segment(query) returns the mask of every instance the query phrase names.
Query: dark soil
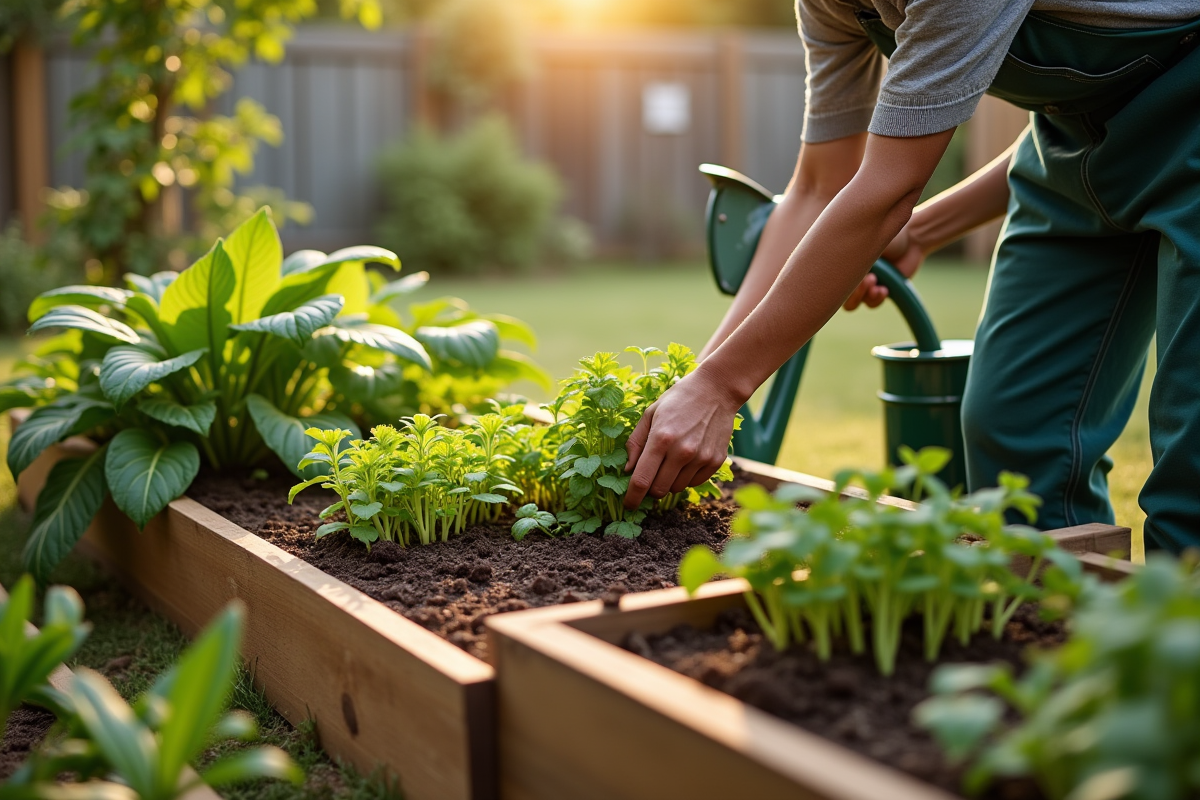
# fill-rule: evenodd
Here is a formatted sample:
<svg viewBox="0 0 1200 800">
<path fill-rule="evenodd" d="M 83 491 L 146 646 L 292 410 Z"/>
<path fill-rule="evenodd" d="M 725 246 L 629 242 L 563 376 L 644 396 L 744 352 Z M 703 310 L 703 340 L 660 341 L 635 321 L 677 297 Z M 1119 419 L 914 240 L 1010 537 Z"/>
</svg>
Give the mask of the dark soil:
<svg viewBox="0 0 1200 800">
<path fill-rule="evenodd" d="M 55 717 L 51 712 L 35 707 L 21 706 L 11 714 L 0 745 L 0 783 L 8 779 L 29 757 L 32 751 L 39 746 L 55 721 Z"/>
<path fill-rule="evenodd" d="M 341 534 L 314 540 L 313 533 L 322 521 L 317 516 L 334 495 L 313 489 L 298 496 L 293 506 L 286 504 L 290 478 L 253 479 L 211 475 L 200 477 L 189 490 L 189 496 L 248 530 L 378 600 L 479 658 L 487 658 L 483 619 L 495 613 L 601 598 L 674 586 L 680 559 L 690 546 L 703 543 L 719 550 L 728 536 L 729 521 L 735 507 L 731 500 L 715 500 L 644 520 L 642 536 L 632 540 L 614 536 L 580 534 L 553 538 L 536 532 L 519 543 L 511 538 L 511 520 L 473 528 L 443 544 L 406 547 L 382 541 L 373 545 L 369 556 L 364 545 Z"/>
<path fill-rule="evenodd" d="M 935 665 L 924 661 L 922 627 L 916 620 L 905 627 L 895 673 L 889 679 L 879 675 L 872 656 L 838 652 L 825 664 L 806 646 L 793 646 L 781 654 L 775 651 L 745 607 L 722 612 L 711 629 L 703 630 L 684 624 L 658 636 L 629 635 L 625 648 L 843 746 L 952 792 L 960 792 L 964 769 L 948 765 L 930 734 L 912 724 L 912 709 L 929 695 L 927 688 Z M 943 647 L 940 663 L 983 663 L 1001 661 L 1022 667 L 1022 655 L 1030 646 L 1046 648 L 1061 644 L 1066 635 L 1061 623 L 1040 621 L 1033 606 L 1019 608 L 999 641 L 985 632 L 976 635 L 966 647 L 949 639 Z M 1028 781 L 1011 781 L 994 786 L 986 797 L 990 800 L 1041 800 L 1042 794 Z"/>
</svg>

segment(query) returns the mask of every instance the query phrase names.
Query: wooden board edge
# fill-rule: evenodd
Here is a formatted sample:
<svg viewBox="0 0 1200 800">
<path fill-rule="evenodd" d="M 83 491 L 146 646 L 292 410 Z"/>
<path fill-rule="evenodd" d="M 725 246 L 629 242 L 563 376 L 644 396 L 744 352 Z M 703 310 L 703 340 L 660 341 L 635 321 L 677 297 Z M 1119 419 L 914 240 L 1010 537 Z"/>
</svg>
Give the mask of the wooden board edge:
<svg viewBox="0 0 1200 800">
<path fill-rule="evenodd" d="M 720 691 L 571 626 L 544 621 L 517 625 L 498 626 L 496 633 L 647 708 L 730 749 L 742 757 L 818 793 L 829 800 L 951 800 L 952 795 L 755 708 Z M 502 668 L 497 677 L 502 685 L 506 676 Z"/>
<path fill-rule="evenodd" d="M 460 683 L 466 685 L 491 681 L 495 673 L 489 665 L 353 587 L 245 529 L 191 498 L 184 497 L 169 504 L 168 513 L 179 514 L 288 577 L 306 590 L 314 593 L 399 647 Z"/>
</svg>

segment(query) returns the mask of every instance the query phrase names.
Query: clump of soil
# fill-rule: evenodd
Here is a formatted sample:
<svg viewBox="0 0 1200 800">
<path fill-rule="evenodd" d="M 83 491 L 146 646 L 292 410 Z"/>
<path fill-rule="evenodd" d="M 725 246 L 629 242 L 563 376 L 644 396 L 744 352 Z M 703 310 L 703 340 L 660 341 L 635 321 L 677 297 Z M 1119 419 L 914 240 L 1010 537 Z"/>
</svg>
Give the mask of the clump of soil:
<svg viewBox="0 0 1200 800">
<path fill-rule="evenodd" d="M 55 721 L 55 716 L 50 712 L 40 708 L 20 706 L 10 716 L 0 744 L 0 783 L 11 777 L 41 743 Z"/>
<path fill-rule="evenodd" d="M 844 650 L 835 652 L 830 662 L 821 662 L 809 647 L 797 644 L 780 653 L 768 642 L 747 609 L 740 607 L 723 611 L 709 630 L 682 624 L 664 634 L 645 636 L 635 632 L 626 638 L 625 648 L 859 753 L 955 793 L 961 790 L 964 768 L 948 765 L 932 736 L 912 722 L 912 708 L 930 696 L 927 686 L 935 665 L 924 661 L 922 625 L 915 619 L 905 626 L 894 675 L 881 677 L 870 654 L 856 656 Z M 1020 607 L 999 640 L 982 631 L 965 646 L 948 638 L 938 663 L 987 663 L 1001 661 L 1022 667 L 1022 655 L 1031 646 L 1043 649 L 1060 645 L 1066 637 L 1062 623 L 1041 621 L 1033 605 Z M 996 785 L 987 796 L 991 800 L 1042 800 L 1042 795 L 1030 781 L 1011 781 Z"/>
<path fill-rule="evenodd" d="M 678 563 L 689 547 L 701 543 L 719 550 L 729 535 L 729 521 L 736 507 L 730 499 L 714 500 L 645 519 L 642 534 L 636 540 L 590 533 L 552 538 L 538 532 L 517 543 L 510 534 L 512 520 L 476 527 L 441 544 L 404 547 L 394 543 L 376 542 L 369 553 L 361 543 L 341 534 L 314 540 L 313 532 L 322 522 L 317 515 L 334 500 L 331 493 L 312 490 L 298 496 L 291 507 L 286 502 L 291 479 L 252 480 L 240 477 L 204 475 L 188 491 L 189 496 L 237 524 L 363 592 L 477 657 L 487 658 L 483 621 L 492 614 L 676 586 Z"/>
</svg>

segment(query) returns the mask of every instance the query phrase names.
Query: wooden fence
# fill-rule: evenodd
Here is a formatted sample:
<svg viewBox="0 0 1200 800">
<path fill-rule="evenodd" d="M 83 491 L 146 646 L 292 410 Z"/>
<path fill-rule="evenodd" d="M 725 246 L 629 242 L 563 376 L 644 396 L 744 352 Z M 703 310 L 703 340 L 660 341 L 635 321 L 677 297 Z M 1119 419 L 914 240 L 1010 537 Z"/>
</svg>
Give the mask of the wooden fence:
<svg viewBox="0 0 1200 800">
<path fill-rule="evenodd" d="M 741 169 L 774 191 L 782 191 L 790 177 L 799 144 L 804 106 L 804 61 L 801 43 L 793 32 L 687 32 L 631 31 L 596 33 L 541 32 L 532 38 L 535 73 L 507 96 L 504 106 L 527 153 L 550 162 L 566 183 L 565 211 L 588 224 L 602 250 L 654 257 L 699 250 L 707 185 L 695 169 L 701 162 L 714 161 Z M 242 184 L 276 186 L 315 207 L 313 224 L 285 232 L 286 246 L 329 249 L 370 240 L 381 202 L 376 164 L 382 147 L 404 136 L 429 107 L 424 65 L 428 41 L 417 31 L 366 32 L 352 28 L 305 27 L 298 30 L 281 65 L 249 64 L 236 74 L 233 88 L 217 104 L 226 113 L 240 97 L 253 97 L 281 119 L 286 139 L 280 148 L 261 147 L 254 172 Z M 15 55 L 0 61 L 0 221 L 19 208 L 28 219 L 38 186 L 82 185 L 82 156 L 67 152 L 69 100 L 93 75 L 86 53 L 53 46 L 39 65 Z M 43 118 L 42 136 L 30 132 L 30 107 Z M 43 80 L 42 110 L 27 95 Z"/>
</svg>

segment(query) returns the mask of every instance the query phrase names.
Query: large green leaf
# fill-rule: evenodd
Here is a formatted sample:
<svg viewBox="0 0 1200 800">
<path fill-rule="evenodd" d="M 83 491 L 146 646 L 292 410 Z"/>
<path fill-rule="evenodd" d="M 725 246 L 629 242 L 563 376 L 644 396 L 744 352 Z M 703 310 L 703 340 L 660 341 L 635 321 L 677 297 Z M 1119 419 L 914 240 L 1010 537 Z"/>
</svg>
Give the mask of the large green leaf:
<svg viewBox="0 0 1200 800">
<path fill-rule="evenodd" d="M 65 305 L 51 308 L 34 322 L 29 329 L 30 333 L 59 327 L 86 331 L 111 341 L 135 344 L 140 341 L 138 334 L 132 329 L 120 321 L 108 318 L 91 309 L 78 305 Z"/>
<path fill-rule="evenodd" d="M 44 293 L 35 298 L 28 311 L 28 318 L 30 322 L 36 321 L 52 308 L 65 305 L 75 305 L 96 309 L 107 306 L 117 308 L 123 307 L 125 302 L 132 293 L 127 290 L 103 286 L 78 285 L 57 288 Z"/>
<path fill-rule="evenodd" d="M 239 603 L 232 603 L 226 607 L 187 649 L 173 669 L 174 677 L 170 683 L 166 699 L 170 712 L 159 731 L 160 749 L 158 767 L 160 790 L 168 791 L 178 785 L 182 770 L 203 751 L 232 691 L 235 671 L 239 661 L 238 652 L 241 636 L 243 611 Z"/>
<path fill-rule="evenodd" d="M 296 251 L 286 257 L 281 264 L 281 276 L 286 276 L 296 273 L 305 272 L 312 268 L 325 262 L 327 257 L 325 252 L 309 249 Z"/>
<path fill-rule="evenodd" d="M 165 397 L 154 397 L 142 400 L 138 405 L 138 410 L 155 420 L 170 425 L 190 430 L 202 436 L 207 436 L 216 415 L 216 405 L 213 400 L 191 405 L 184 405 Z"/>
<path fill-rule="evenodd" d="M 78 720 L 116 773 L 142 798 L 162 796 L 156 784 L 159 747 L 152 732 L 136 715 L 133 710 L 102 676 L 88 669 L 82 669 L 77 672 L 71 692 Z"/>
<path fill-rule="evenodd" d="M 128 285 L 134 290 L 145 294 L 152 298 L 157 305 L 161 303 L 166 289 L 175 282 L 180 273 L 173 271 L 162 271 L 148 277 L 130 273 L 126 274 L 124 278 Z"/>
<path fill-rule="evenodd" d="M 419 328 L 416 332 L 416 337 L 437 359 L 464 366 L 479 369 L 486 368 L 496 356 L 499 350 L 499 333 L 495 324 L 486 320 L 472 320 L 461 324 L 450 326 L 428 326 Z"/>
<path fill-rule="evenodd" d="M 236 279 L 235 289 L 227 305 L 233 324 L 245 323 L 258 318 L 267 300 L 279 286 L 281 279 L 282 248 L 278 233 L 267 208 L 263 208 L 239 226 L 224 242 L 224 248 L 229 257 Z"/>
<path fill-rule="evenodd" d="M 106 463 L 105 474 L 115 504 L 141 528 L 172 501 L 183 494 L 198 473 L 200 460 L 196 446 L 189 442 L 165 442 L 150 432 L 140 429 L 127 429 L 118 433 L 109 444 L 109 456 Z"/>
<path fill-rule="evenodd" d="M 399 297 L 407 295 L 426 285 L 430 277 L 428 272 L 421 271 L 387 283 L 372 293 L 370 300 L 371 304 L 387 303 Z"/>
<path fill-rule="evenodd" d="M 32 407 L 51 397 L 54 390 L 54 383 L 51 379 L 38 375 L 24 375 L 10 379 L 0 386 L 0 414 L 15 408 Z"/>
<path fill-rule="evenodd" d="M 332 324 L 314 333 L 314 338 L 333 337 L 342 342 L 359 345 L 371 349 L 391 354 L 401 359 L 419 364 L 428 369 L 432 369 L 431 359 L 422 344 L 408 334 L 396 328 L 353 320 L 337 320 Z"/>
<path fill-rule="evenodd" d="M 10 470 L 15 477 L 25 470 L 44 450 L 71 435 L 83 432 L 112 416 L 115 409 L 108 403 L 77 395 L 69 395 L 49 405 L 38 408 L 14 431 L 9 443 L 7 462 Z"/>
<path fill-rule="evenodd" d="M 222 357 L 232 318 L 228 308 L 236 288 L 236 278 L 233 267 L 222 241 L 218 241 L 209 252 L 181 274 L 178 279 L 165 290 L 160 306 L 159 319 L 166 330 L 176 351 L 180 353 L 207 348 L 211 358 L 218 359 Z"/>
<path fill-rule="evenodd" d="M 262 332 L 288 339 L 298 346 L 303 346 L 311 339 L 314 332 L 330 324 L 342 309 L 345 299 L 340 295 L 322 295 L 303 304 L 294 310 L 282 312 L 241 324 L 230 326 L 233 330 Z"/>
<path fill-rule="evenodd" d="M 64 459 L 54 465 L 36 502 L 32 529 L 23 551 L 24 568 L 44 583 L 52 570 L 70 551 L 83 534 L 102 504 L 106 493 L 104 467 L 106 448 L 100 448 L 85 458 Z"/>
<path fill-rule="evenodd" d="M 535 362 L 526 355 L 512 351 L 500 350 L 494 360 L 487 368 L 488 374 L 508 381 L 527 380 L 536 383 L 548 391 L 553 387 L 553 381 L 549 374 Z"/>
<path fill-rule="evenodd" d="M 119 407 L 132 397 L 146 388 L 151 384 L 194 364 L 206 353 L 205 349 L 195 350 L 173 358 L 165 358 L 140 347 L 120 346 L 111 349 L 106 353 L 102 362 L 99 378 L 100 386 L 106 397 Z"/>
<path fill-rule="evenodd" d="M 402 386 L 404 380 L 402 364 L 386 363 L 378 366 L 356 365 L 351 366 L 340 362 L 329 370 L 329 379 L 334 388 L 343 396 L 355 401 L 371 401 L 396 393 Z"/>
<path fill-rule="evenodd" d="M 293 417 L 280 411 L 266 399 L 256 394 L 247 396 L 247 407 L 258 431 L 267 445 L 295 475 L 303 479 L 313 478 L 323 474 L 320 465 L 311 465 L 300 471 L 297 466 L 303 458 L 312 448 L 312 441 L 304 432 L 312 426 L 324 430 L 344 429 L 352 433 L 351 439 L 361 438 L 361 431 L 350 418 L 340 414 L 328 412 L 302 418 Z"/>
</svg>

